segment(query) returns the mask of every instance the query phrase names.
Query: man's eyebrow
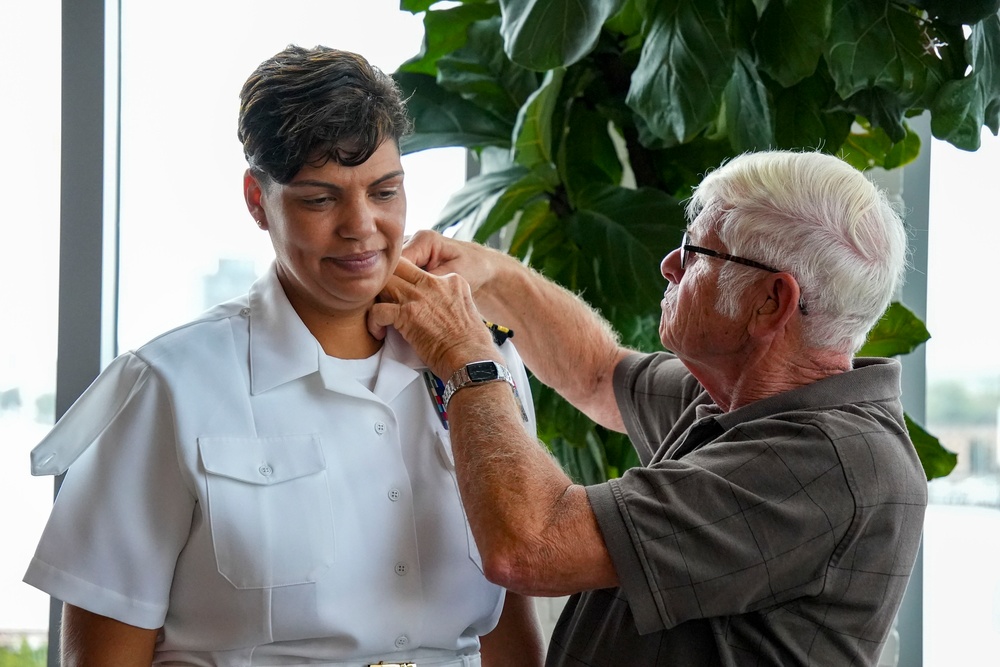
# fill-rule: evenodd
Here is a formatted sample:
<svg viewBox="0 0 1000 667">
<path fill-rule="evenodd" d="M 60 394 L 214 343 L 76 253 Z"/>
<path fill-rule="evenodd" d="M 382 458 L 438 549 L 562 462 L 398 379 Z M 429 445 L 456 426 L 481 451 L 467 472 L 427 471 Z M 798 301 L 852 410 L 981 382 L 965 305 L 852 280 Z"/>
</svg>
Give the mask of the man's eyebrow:
<svg viewBox="0 0 1000 667">
<path fill-rule="evenodd" d="M 343 189 L 340 185 L 326 181 L 315 179 L 308 179 L 289 182 L 287 187 L 318 187 L 336 191 L 340 191 Z M 404 175 L 404 170 L 397 170 L 388 173 L 369 183 L 367 187 L 377 186 L 386 181 Z"/>
</svg>

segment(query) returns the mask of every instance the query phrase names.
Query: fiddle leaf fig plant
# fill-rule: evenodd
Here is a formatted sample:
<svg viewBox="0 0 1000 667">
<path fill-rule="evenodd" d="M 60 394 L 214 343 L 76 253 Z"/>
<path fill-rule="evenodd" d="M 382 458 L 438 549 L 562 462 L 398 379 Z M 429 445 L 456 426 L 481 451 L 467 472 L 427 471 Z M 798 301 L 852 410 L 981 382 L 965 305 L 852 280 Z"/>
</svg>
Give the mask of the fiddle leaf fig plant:
<svg viewBox="0 0 1000 667">
<path fill-rule="evenodd" d="M 614 326 L 625 344 L 640 350 L 660 349 L 657 327 L 662 286 L 658 261 L 679 243 L 685 223 L 681 204 L 706 172 L 740 152 L 770 148 L 824 150 L 861 169 L 902 167 L 919 155 L 920 141 L 907 119 L 928 112 L 933 135 L 966 150 L 978 149 L 981 127 L 1000 130 L 1000 0 L 401 0 L 400 9 L 424 16 L 424 47 L 393 74 L 409 99 L 415 132 L 402 143 L 404 153 L 445 146 L 465 147 L 477 158 L 477 171 L 444 209 L 436 228 L 461 238 L 493 243 L 582 296 Z M 541 437 L 576 479 L 586 484 L 617 476 L 638 462 L 625 436 L 598 427 L 545 387 L 533 386 Z M 864 353 L 892 356 L 909 352 L 929 337 L 922 323 L 900 304 L 894 304 L 872 332 Z M 912 421 L 909 427 L 929 478 L 949 473 L 955 457 Z"/>
</svg>

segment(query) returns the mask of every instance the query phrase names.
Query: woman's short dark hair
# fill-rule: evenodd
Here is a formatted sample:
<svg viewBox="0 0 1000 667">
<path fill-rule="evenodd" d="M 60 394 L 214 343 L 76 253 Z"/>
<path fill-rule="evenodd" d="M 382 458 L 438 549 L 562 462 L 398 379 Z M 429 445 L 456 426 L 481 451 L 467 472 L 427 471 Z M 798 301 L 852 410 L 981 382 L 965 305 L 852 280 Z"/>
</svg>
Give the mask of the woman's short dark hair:
<svg viewBox="0 0 1000 667">
<path fill-rule="evenodd" d="M 307 164 L 319 166 L 331 159 L 344 166 L 356 166 L 366 161 L 384 141 L 391 139 L 396 143 L 412 129 L 400 92 L 394 80 L 358 54 L 319 46 L 309 49 L 291 45 L 258 66 L 241 89 L 238 135 L 253 175 L 286 184 Z"/>
</svg>

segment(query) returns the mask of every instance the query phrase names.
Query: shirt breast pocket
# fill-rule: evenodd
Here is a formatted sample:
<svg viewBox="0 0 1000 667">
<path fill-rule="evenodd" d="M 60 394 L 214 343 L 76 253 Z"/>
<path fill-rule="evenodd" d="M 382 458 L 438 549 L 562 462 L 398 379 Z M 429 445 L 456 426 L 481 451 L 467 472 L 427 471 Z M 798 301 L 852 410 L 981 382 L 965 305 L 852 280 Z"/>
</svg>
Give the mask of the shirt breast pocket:
<svg viewBox="0 0 1000 667">
<path fill-rule="evenodd" d="M 483 570 L 482 558 L 472 532 L 471 527 L 468 523 L 467 515 L 461 498 L 455 468 L 454 458 L 451 446 L 450 436 L 445 431 L 437 430 L 435 432 L 438 454 L 454 486 L 455 495 L 458 501 L 459 510 L 464 527 L 468 544 L 469 557 L 481 573 Z"/>
<path fill-rule="evenodd" d="M 252 589 L 315 582 L 321 573 L 332 565 L 335 555 L 334 521 L 325 461 L 318 434 L 259 438 L 223 437 L 202 437 L 197 441 L 207 480 L 207 511 L 219 572 L 238 589 Z"/>
</svg>

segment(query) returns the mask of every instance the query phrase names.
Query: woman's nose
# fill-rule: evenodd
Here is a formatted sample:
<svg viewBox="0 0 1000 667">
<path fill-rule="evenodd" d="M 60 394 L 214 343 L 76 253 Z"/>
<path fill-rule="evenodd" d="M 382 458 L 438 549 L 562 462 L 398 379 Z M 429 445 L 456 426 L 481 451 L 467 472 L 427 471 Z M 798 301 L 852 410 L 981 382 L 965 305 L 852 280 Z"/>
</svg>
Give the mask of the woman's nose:
<svg viewBox="0 0 1000 667">
<path fill-rule="evenodd" d="M 377 228 L 376 221 L 377 215 L 376 211 L 372 210 L 371 204 L 366 200 L 355 204 L 345 211 L 347 220 L 343 224 L 339 226 L 339 231 L 340 235 L 346 238 L 363 239 L 375 233 Z"/>
</svg>

